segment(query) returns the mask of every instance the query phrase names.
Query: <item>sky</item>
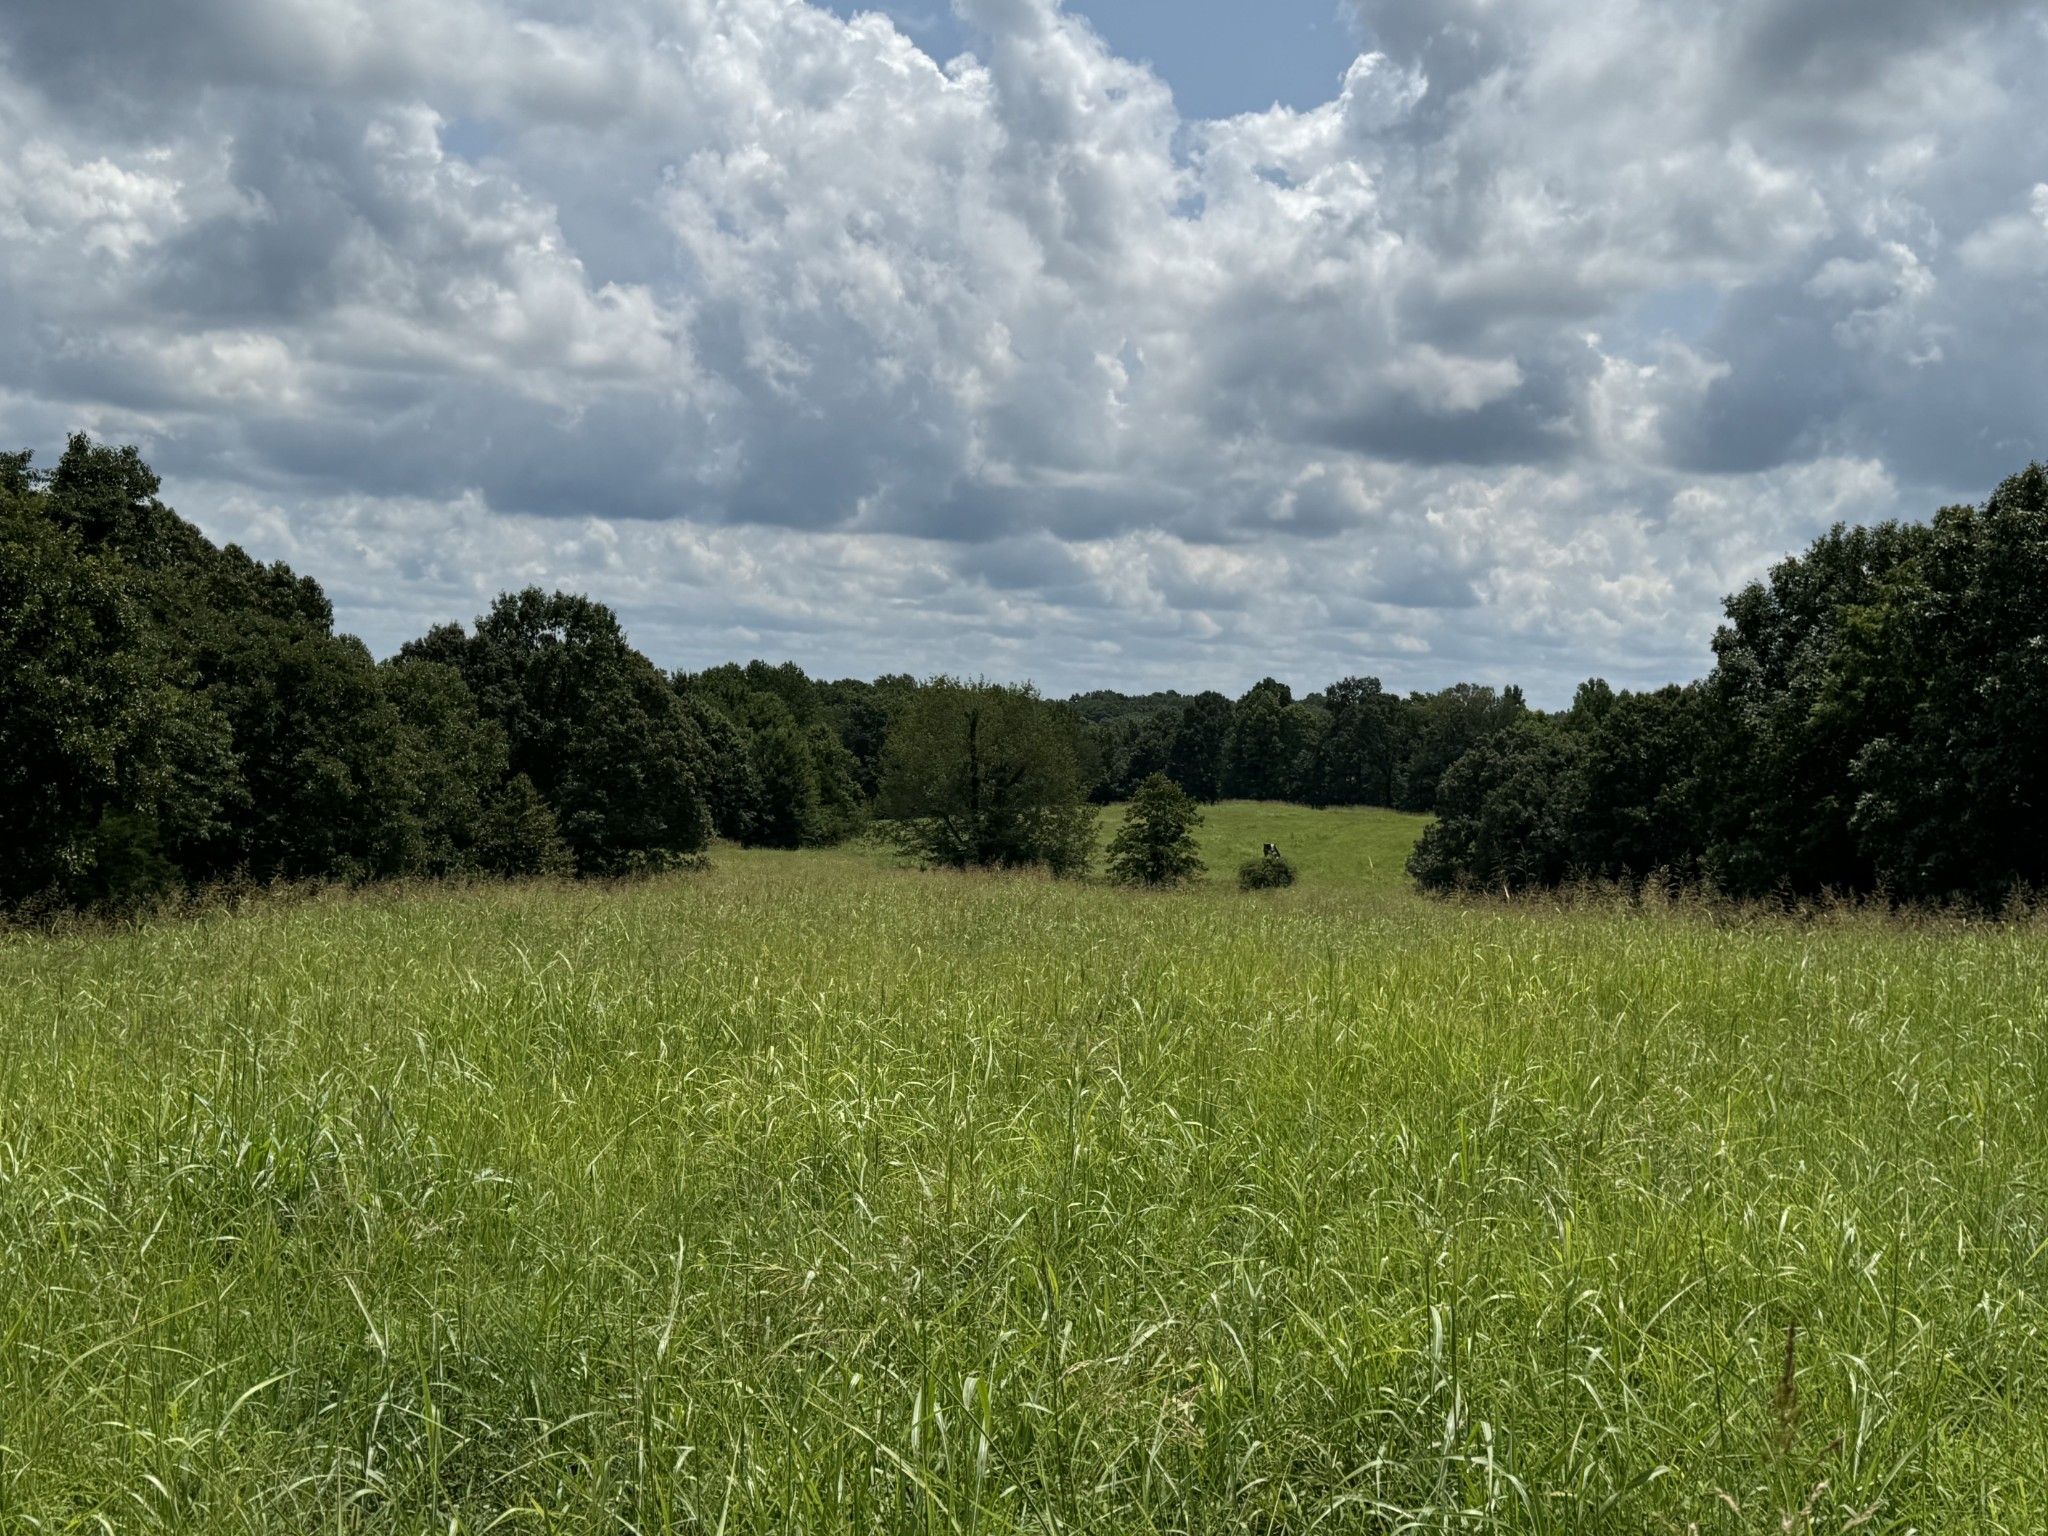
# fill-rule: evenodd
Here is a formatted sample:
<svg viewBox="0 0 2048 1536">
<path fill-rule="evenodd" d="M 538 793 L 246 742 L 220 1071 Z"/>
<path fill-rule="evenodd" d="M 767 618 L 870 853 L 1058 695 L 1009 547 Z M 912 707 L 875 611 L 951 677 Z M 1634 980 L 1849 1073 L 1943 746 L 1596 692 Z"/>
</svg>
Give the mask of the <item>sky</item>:
<svg viewBox="0 0 2048 1536">
<path fill-rule="evenodd" d="M 1396 689 L 1511 680 L 1555 706 L 1587 675 L 1638 688 L 1703 674 L 1722 598 L 1835 522 L 1925 516 L 2048 454 L 2048 0 L 952 0 L 915 0 L 876 11 L 775 0 L 15 0 L 0 10 L 0 440 L 52 460 L 69 431 L 141 446 L 177 507 L 214 537 L 314 576 L 377 653 L 526 583 L 584 591 L 618 608 L 637 644 L 669 668 L 760 656 L 829 676 L 948 672 L 1035 680 L 1049 691 L 1220 687 L 1374 674 Z"/>
</svg>

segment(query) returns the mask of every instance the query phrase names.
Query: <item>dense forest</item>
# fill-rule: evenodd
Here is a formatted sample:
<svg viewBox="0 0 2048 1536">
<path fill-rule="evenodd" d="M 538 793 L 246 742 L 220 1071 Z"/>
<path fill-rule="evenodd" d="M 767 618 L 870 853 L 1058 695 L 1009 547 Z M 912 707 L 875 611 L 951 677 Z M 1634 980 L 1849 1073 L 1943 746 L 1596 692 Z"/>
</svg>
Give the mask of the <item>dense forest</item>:
<svg viewBox="0 0 2048 1536">
<path fill-rule="evenodd" d="M 760 661 L 668 675 L 630 645 L 614 613 L 586 597 L 530 589 L 503 595 L 470 626 L 439 625 L 382 662 L 333 626 L 332 608 L 314 580 L 211 542 L 159 500 L 159 482 L 137 453 L 78 437 L 47 472 L 22 453 L 0 455 L 0 907 L 125 906 L 214 881 L 643 872 L 694 860 L 713 839 L 794 848 L 879 832 L 930 863 L 1085 869 L 1094 844 L 1092 807 L 1126 801 L 1159 775 L 1199 801 L 1246 797 L 1436 813 L 1410 867 L 1425 886 L 1527 886 L 1578 878 L 1701 880 L 1740 896 L 1839 889 L 1992 902 L 2048 873 L 2039 805 L 2048 716 L 2048 480 L 2037 467 L 2005 483 L 1983 508 L 1944 508 L 1931 524 L 1836 530 L 1731 600 L 1708 679 L 1638 695 L 1587 682 L 1567 712 L 1532 711 L 1519 691 L 1468 684 L 1406 696 L 1351 677 L 1300 698 L 1270 677 L 1239 696 L 1093 693 L 1050 701 L 1028 686 L 895 676 L 827 681 Z"/>
</svg>

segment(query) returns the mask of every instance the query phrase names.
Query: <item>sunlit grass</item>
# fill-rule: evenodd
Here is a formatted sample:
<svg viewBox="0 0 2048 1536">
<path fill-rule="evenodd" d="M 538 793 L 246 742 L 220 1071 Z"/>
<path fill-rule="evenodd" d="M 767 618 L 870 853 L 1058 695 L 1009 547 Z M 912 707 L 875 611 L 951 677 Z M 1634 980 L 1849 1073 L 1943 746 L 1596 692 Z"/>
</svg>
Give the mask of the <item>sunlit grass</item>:
<svg viewBox="0 0 2048 1536">
<path fill-rule="evenodd" d="M 1196 833 L 1210 878 L 1233 886 L 1240 864 L 1259 855 L 1265 842 L 1275 842 L 1296 868 L 1299 880 L 1306 885 L 1405 895 L 1409 885 L 1405 863 L 1428 818 L 1378 809 L 1313 809 L 1285 803 L 1234 801 L 1204 808 L 1204 824 Z M 1104 823 L 1115 826 L 1121 808 L 1105 811 Z"/>
<path fill-rule="evenodd" d="M 2048 938 L 2030 928 L 1712 922 L 1696 915 L 1458 908 L 1405 893 L 1398 817 L 1225 805 L 1204 829 L 1209 885 L 1177 895 L 892 869 L 870 854 L 719 854 L 713 872 L 636 885 L 371 894 L 106 935 L 0 941 L 0 1530 L 528 1531 L 2014 1531 L 2048 1529 L 2048 1131 Z M 1268 838 L 1304 870 L 1294 890 L 1243 897 L 1229 877 Z"/>
</svg>

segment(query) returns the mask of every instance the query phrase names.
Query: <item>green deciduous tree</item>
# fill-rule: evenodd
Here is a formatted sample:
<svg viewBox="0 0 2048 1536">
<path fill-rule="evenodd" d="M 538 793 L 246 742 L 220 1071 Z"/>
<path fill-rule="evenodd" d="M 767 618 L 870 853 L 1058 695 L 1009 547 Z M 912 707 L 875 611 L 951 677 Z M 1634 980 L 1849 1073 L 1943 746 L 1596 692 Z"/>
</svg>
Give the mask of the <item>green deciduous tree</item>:
<svg viewBox="0 0 2048 1536">
<path fill-rule="evenodd" d="M 1045 865 L 1061 875 L 1084 872 L 1090 851 L 1093 812 L 1082 803 L 1072 721 L 1029 688 L 941 678 L 928 682 L 903 704 L 885 750 L 878 813 L 891 821 L 901 844 L 934 864 L 967 867 Z"/>
<path fill-rule="evenodd" d="M 1292 705 L 1291 689 L 1271 677 L 1263 679 L 1236 702 L 1225 757 L 1223 779 L 1224 793 L 1236 799 L 1285 799 L 1296 750 L 1288 731 L 1288 714 Z"/>
<path fill-rule="evenodd" d="M 1574 840 L 1584 796 L 1584 742 L 1578 735 L 1526 723 L 1484 736 L 1443 773 L 1436 793 L 1436 819 L 1423 831 L 1407 869 L 1425 887 L 1444 888 L 1466 883 L 1515 889 L 1560 883 L 1573 869 Z"/>
<path fill-rule="evenodd" d="M 1119 883 L 1166 887 L 1199 878 L 1204 868 L 1192 832 L 1204 820 L 1197 804 L 1185 791 L 1162 772 L 1153 772 L 1140 784 L 1127 809 L 1123 824 L 1109 845 L 1106 865 L 1111 878 Z"/>
<path fill-rule="evenodd" d="M 1600 679 L 1583 686 L 1564 725 L 1578 732 L 1583 748 L 1582 783 L 1577 821 L 1572 833 L 1573 859 L 1580 872 L 1592 876 L 1638 882 L 1658 873 L 1683 882 L 1700 875 L 1708 841 L 1707 811 L 1710 788 L 1702 779 L 1702 766 L 1715 726 L 1716 703 L 1703 685 L 1671 686 L 1651 692 L 1617 694 Z"/>
<path fill-rule="evenodd" d="M 806 732 L 786 717 L 758 731 L 752 739 L 751 759 L 760 807 L 750 841 L 769 847 L 798 848 L 816 837 L 820 819 L 819 781 Z"/>
<path fill-rule="evenodd" d="M 1300 796 L 1310 805 L 1362 805 L 1391 806 L 1402 774 L 1403 702 L 1383 691 L 1379 678 L 1347 678 L 1331 685 L 1322 696 L 1329 724 L 1312 746 L 1300 776 Z"/>
<path fill-rule="evenodd" d="M 416 833 L 400 761 L 401 723 L 367 650 L 355 637 L 333 634 L 331 609 L 317 585 L 278 565 L 261 565 L 230 545 L 188 569 L 164 573 L 182 586 L 162 606 L 165 638 L 186 669 L 186 684 L 225 725 L 238 772 L 223 782 L 207 829 L 180 829 L 176 842 L 178 863 L 198 879 L 242 869 L 259 878 L 372 877 L 402 872 Z"/>
<path fill-rule="evenodd" d="M 851 679 L 818 684 L 823 710 L 853 762 L 854 785 L 861 805 L 872 798 L 879 788 L 881 760 L 892 712 L 898 702 L 915 690 L 914 680 L 905 675 L 888 675 L 872 683 Z"/>
<path fill-rule="evenodd" d="M 694 687 L 687 675 L 676 679 L 677 690 L 707 752 L 698 779 L 715 835 L 734 842 L 752 842 L 761 796 L 751 756 L 752 737 L 712 694 Z"/>
<path fill-rule="evenodd" d="M 1702 876 L 1736 896 L 1889 890 L 1896 896 L 1997 906 L 2016 888 L 2048 880 L 2048 468 L 2033 466 L 2002 483 L 1982 507 L 1944 507 L 1928 525 L 1838 526 L 1728 600 L 1713 673 L 1703 684 L 1632 695 L 1589 682 L 1551 731 L 1524 726 L 1475 744 L 1441 777 L 1436 824 L 1425 833 L 1410 867 L 1424 883 L 1550 883 L 1571 870 L 1626 879 Z"/>
<path fill-rule="evenodd" d="M 1230 700 L 1220 692 L 1206 691 L 1197 695 L 1184 707 L 1170 746 L 1166 772 L 1195 799 L 1212 804 L 1223 797 L 1226 760 L 1233 709 Z"/>
<path fill-rule="evenodd" d="M 1894 566 L 1870 602 L 1846 610 L 1841 623 L 1841 654 L 1822 706 L 1829 715 L 1851 721 L 1858 747 L 1848 769 L 1855 800 L 1848 821 L 1860 852 L 1897 894 L 1915 898 L 1958 896 L 1994 906 L 2017 884 L 2048 887 L 2048 468 L 2035 465 L 2003 482 L 1981 508 L 1954 506 L 1940 510 L 1912 559 Z"/>
<path fill-rule="evenodd" d="M 94 556 L 119 562 L 140 613 L 157 671 L 177 695 L 150 770 L 156 788 L 134 811 L 166 856 L 193 880 L 242 871 L 261 878 L 389 875 L 402 869 L 415 840 L 399 760 L 399 720 L 360 641 L 333 633 L 331 607 L 317 583 L 278 564 L 259 564 L 233 545 L 218 549 L 157 498 L 158 480 L 132 448 L 105 448 L 76 435 L 47 481 L 47 512 Z"/>
<path fill-rule="evenodd" d="M 1148 776 L 1168 768 L 1173 741 L 1179 725 L 1179 710 L 1167 708 L 1148 713 L 1122 715 L 1086 728 L 1085 741 L 1092 749 L 1092 759 L 1086 764 L 1084 776 L 1091 781 L 1090 798 L 1099 805 L 1129 800 Z"/>
<path fill-rule="evenodd" d="M 475 854 L 487 808 L 498 794 L 507 770 L 507 745 L 502 727 L 482 716 L 475 699 L 456 667 L 411 658 L 387 662 L 379 671 L 384 690 L 399 718 L 399 772 L 405 791 L 413 841 L 405 866 L 429 874 L 449 874 L 478 866 Z"/>
<path fill-rule="evenodd" d="M 50 515 L 45 497 L 25 453 L 0 455 L 0 903 L 12 905 L 47 892 L 63 901 L 90 894 L 98 868 L 125 846 L 137 853 L 154 838 L 147 825 L 146 765 L 168 710 L 138 610 L 118 558 L 87 552 L 80 534 Z"/>
<path fill-rule="evenodd" d="M 743 668 L 729 665 L 676 677 L 674 686 L 706 742 L 708 757 L 704 781 L 710 813 L 718 835 L 750 845 L 791 848 L 833 844 L 858 831 L 866 819 L 867 797 L 861 787 L 861 765 L 832 722 L 837 693 L 810 683 L 793 664 L 770 668 L 756 661 Z"/>
<path fill-rule="evenodd" d="M 1845 627 L 1856 612 L 1878 601 L 1898 573 L 1915 563 L 1931 536 L 1924 526 L 1888 523 L 1870 527 L 1834 527 L 1801 555 L 1787 559 L 1727 601 L 1727 622 L 1714 637 L 1716 665 L 1709 684 L 1721 711 L 1722 729 L 1702 770 L 1713 786 L 1713 845 L 1708 856 L 1715 878 L 1734 894 L 1761 895 L 1783 887 L 1798 891 L 1869 889 L 1878 871 L 1851 825 L 1857 798 L 1851 767 L 1869 741 L 1872 723 L 1863 708 L 1840 688 Z"/>
<path fill-rule="evenodd" d="M 817 810 L 806 839 L 812 845 L 831 845 L 860 833 L 868 822 L 869 799 L 861 787 L 861 763 L 827 719 L 814 720 L 805 733 L 818 789 Z"/>
<path fill-rule="evenodd" d="M 505 729 L 511 771 L 525 774 L 551 808 L 582 872 L 603 874 L 661 867 L 704 847 L 710 821 L 701 783 L 710 755 L 687 709 L 665 677 L 627 643 L 613 612 L 584 596 L 528 590 L 501 596 L 468 637 L 447 625 L 405 649 L 410 658 L 452 661 L 464 675 L 484 714 Z"/>
<path fill-rule="evenodd" d="M 1525 719 L 1528 711 L 1520 688 L 1511 686 L 1499 691 L 1489 686 L 1461 683 L 1432 694 L 1412 694 L 1406 702 L 1404 751 L 1395 802 L 1402 809 L 1427 813 L 1435 808 L 1439 781 L 1444 772 L 1476 743 Z"/>
</svg>

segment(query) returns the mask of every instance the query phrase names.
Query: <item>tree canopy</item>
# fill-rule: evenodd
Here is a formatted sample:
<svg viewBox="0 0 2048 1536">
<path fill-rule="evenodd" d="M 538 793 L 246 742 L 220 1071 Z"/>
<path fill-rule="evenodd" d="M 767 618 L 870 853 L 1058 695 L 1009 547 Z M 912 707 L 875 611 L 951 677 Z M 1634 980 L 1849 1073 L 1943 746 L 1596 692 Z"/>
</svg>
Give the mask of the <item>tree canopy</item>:
<svg viewBox="0 0 2048 1536">
<path fill-rule="evenodd" d="M 934 864 L 981 867 L 1043 865 L 1060 874 L 1082 873 L 1089 859 L 1093 815 L 1083 805 L 1077 762 L 1075 721 L 1029 688 L 937 677 L 907 700 L 890 734 L 884 756 L 878 810 L 898 826 L 903 844 Z"/>
<path fill-rule="evenodd" d="M 1177 885 L 1199 877 L 1205 870 L 1192 834 L 1204 818 L 1195 800 L 1162 772 L 1154 772 L 1141 785 L 1126 810 L 1124 821 L 1108 847 L 1107 866 L 1111 878 L 1121 883 L 1159 887 Z"/>
<path fill-rule="evenodd" d="M 2048 471 L 2037 464 L 2003 482 L 1982 507 L 1946 506 L 1927 523 L 1834 528 L 1728 600 L 1710 675 L 1699 684 L 1634 695 L 1589 682 L 1571 711 L 1474 748 L 1443 774 L 1436 824 L 1419 845 L 1410 868 L 1425 885 L 1554 883 L 1571 875 L 1706 881 L 1736 897 L 1887 891 L 1897 898 L 1994 906 L 2048 876 Z"/>
<path fill-rule="evenodd" d="M 709 748 L 665 676 L 628 644 L 613 612 L 583 596 L 529 589 L 501 596 L 468 636 L 448 625 L 401 653 L 418 661 L 448 661 L 464 676 L 483 714 L 505 731 L 510 772 L 525 775 L 552 811 L 580 869 L 599 874 L 657 868 L 702 849 L 710 832 L 710 811 L 703 787 Z"/>
</svg>

